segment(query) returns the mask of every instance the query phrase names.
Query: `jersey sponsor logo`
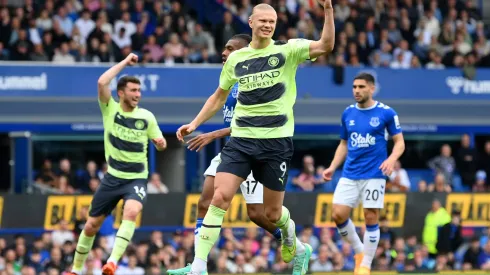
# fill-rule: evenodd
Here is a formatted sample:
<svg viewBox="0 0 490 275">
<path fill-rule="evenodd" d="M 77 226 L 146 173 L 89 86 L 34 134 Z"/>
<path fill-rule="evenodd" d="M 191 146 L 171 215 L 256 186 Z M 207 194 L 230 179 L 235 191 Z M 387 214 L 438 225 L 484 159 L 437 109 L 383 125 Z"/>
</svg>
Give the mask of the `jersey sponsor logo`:
<svg viewBox="0 0 490 275">
<path fill-rule="evenodd" d="M 376 127 L 380 125 L 380 122 L 379 117 L 372 117 L 370 121 L 370 125 L 373 127 Z"/>
<path fill-rule="evenodd" d="M 229 208 L 225 215 L 222 226 L 224 228 L 244 228 L 257 227 L 249 218 L 247 213 L 247 209 L 246 202 L 242 195 L 235 195 Z M 184 216 L 184 227 L 189 228 L 194 228 L 196 224 L 197 216 L 197 207 L 200 196 L 200 194 L 190 194 L 192 195 L 187 195 Z"/>
<path fill-rule="evenodd" d="M 449 194 L 446 198 L 446 210 L 450 213 L 455 210 L 461 211 L 462 224 L 463 226 L 474 227 L 490 227 L 490 200 L 488 199 L 489 195 L 487 194 Z"/>
<path fill-rule="evenodd" d="M 61 219 L 69 222 L 68 226 L 70 230 L 74 230 L 74 221 L 81 218 L 80 211 L 83 208 L 89 209 L 92 201 L 92 196 L 88 195 L 81 196 L 48 196 L 45 213 L 44 230 L 53 230 L 57 229 L 58 224 Z M 114 227 L 117 229 L 122 221 L 123 213 L 123 201 L 121 200 L 113 211 L 114 219 L 115 217 Z M 139 227 L 141 223 L 141 212 L 136 219 L 136 227 Z"/>
<path fill-rule="evenodd" d="M 375 145 L 376 143 L 375 137 L 368 133 L 365 137 L 361 134 L 356 132 L 352 132 L 350 137 L 351 139 L 351 145 L 352 147 L 363 148 Z"/>
<path fill-rule="evenodd" d="M 384 216 L 388 219 L 390 227 L 399 228 L 404 226 L 406 203 L 406 194 L 386 194 L 384 198 L 384 207 L 381 211 L 380 216 Z M 315 213 L 315 218 L 314 222 L 316 227 L 336 227 L 332 217 L 333 198 L 333 194 L 319 194 L 317 197 L 317 201 Z M 357 208 L 353 209 L 352 216 L 352 220 L 356 226 L 364 226 L 364 216 L 362 204 L 360 204 Z"/>
<path fill-rule="evenodd" d="M 266 87 L 272 86 L 275 82 L 274 80 L 280 76 L 280 71 L 278 70 L 274 70 L 276 71 L 272 71 L 260 73 L 252 75 L 248 75 L 240 78 L 239 79 L 238 81 L 241 86 L 242 90 L 249 90 L 257 88 Z"/>
<path fill-rule="evenodd" d="M 234 107 L 229 108 L 228 106 L 225 106 L 223 110 L 223 117 L 226 122 L 231 122 L 232 119 L 234 114 Z"/>
</svg>

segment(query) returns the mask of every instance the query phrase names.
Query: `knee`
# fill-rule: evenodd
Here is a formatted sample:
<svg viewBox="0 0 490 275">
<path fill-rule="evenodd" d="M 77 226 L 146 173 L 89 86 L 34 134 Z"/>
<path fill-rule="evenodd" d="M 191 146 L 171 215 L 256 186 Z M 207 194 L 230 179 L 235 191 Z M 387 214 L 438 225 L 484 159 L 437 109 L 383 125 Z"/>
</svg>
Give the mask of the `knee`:
<svg viewBox="0 0 490 275">
<path fill-rule="evenodd" d="M 378 211 L 375 209 L 364 209 L 364 210 L 365 223 L 368 225 L 373 225 L 378 223 Z"/>
<path fill-rule="evenodd" d="M 230 196 L 231 195 L 227 194 L 218 188 L 217 190 L 216 188 L 211 204 L 219 208 L 226 210 L 228 209 L 231 202 L 234 194 Z"/>
<path fill-rule="evenodd" d="M 84 229 L 85 235 L 89 236 L 93 236 L 96 235 L 99 230 L 101 226 L 101 222 L 98 219 L 94 218 L 89 218 L 86 223 L 85 222 Z"/>
<path fill-rule="evenodd" d="M 136 206 L 131 205 L 124 208 L 123 217 L 124 220 L 128 220 L 135 221 L 137 217 L 141 210 L 141 208 Z"/>
<path fill-rule="evenodd" d="M 347 221 L 349 213 L 345 213 L 345 211 L 340 207 L 336 207 L 334 204 L 332 211 L 332 218 L 337 225 L 341 224 Z"/>
<path fill-rule="evenodd" d="M 269 221 L 275 224 L 280 220 L 282 213 L 282 206 L 269 206 L 265 208 L 265 215 Z"/>
</svg>

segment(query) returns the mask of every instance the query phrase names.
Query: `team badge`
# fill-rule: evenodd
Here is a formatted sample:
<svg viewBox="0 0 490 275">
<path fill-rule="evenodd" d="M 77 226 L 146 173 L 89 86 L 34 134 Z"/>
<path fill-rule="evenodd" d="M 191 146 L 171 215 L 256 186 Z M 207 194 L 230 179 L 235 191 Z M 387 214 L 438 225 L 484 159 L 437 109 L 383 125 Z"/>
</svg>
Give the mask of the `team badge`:
<svg viewBox="0 0 490 275">
<path fill-rule="evenodd" d="M 239 90 L 238 92 L 238 87 L 237 87 L 233 89 L 232 92 L 232 96 L 233 98 L 237 98 L 238 94 Z"/>
<path fill-rule="evenodd" d="M 378 117 L 372 117 L 370 121 L 370 125 L 373 127 L 376 127 L 380 125 L 380 122 Z"/>
<path fill-rule="evenodd" d="M 137 120 L 135 123 L 135 125 L 136 129 L 141 130 L 144 128 L 145 124 L 142 120 Z"/>
<path fill-rule="evenodd" d="M 272 67 L 276 67 L 279 63 L 279 58 L 275 57 L 277 56 L 273 56 L 269 58 L 268 61 L 268 65 Z"/>
</svg>

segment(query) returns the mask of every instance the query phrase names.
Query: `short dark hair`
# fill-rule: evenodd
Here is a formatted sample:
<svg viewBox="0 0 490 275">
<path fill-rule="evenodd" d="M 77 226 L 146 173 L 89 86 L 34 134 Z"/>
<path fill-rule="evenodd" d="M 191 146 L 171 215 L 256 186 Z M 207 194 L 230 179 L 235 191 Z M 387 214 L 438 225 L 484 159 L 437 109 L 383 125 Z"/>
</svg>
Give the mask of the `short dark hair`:
<svg viewBox="0 0 490 275">
<path fill-rule="evenodd" d="M 141 84 L 140 80 L 137 77 L 133 76 L 124 76 L 118 80 L 117 87 L 117 91 L 122 90 L 127 86 L 127 83 L 130 83 Z"/>
<path fill-rule="evenodd" d="M 364 80 L 369 83 L 371 84 L 375 84 L 375 79 L 373 75 L 368 73 L 361 73 L 357 75 L 354 80 Z"/>
<path fill-rule="evenodd" d="M 238 35 L 234 35 L 231 39 L 232 40 L 239 40 L 243 41 L 247 46 L 252 41 L 252 37 L 250 35 L 246 34 L 236 34 Z"/>
</svg>

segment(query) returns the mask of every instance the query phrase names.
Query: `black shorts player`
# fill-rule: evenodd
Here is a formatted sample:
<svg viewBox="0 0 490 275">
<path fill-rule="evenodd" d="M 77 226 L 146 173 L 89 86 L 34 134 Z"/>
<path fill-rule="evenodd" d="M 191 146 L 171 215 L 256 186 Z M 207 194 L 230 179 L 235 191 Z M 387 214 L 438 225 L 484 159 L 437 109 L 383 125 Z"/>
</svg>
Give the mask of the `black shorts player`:
<svg viewBox="0 0 490 275">
<path fill-rule="evenodd" d="M 283 138 L 259 139 L 247 138 L 231 137 L 221 152 L 221 162 L 216 171 L 230 173 L 245 179 L 252 172 L 255 179 L 269 189 L 276 191 L 284 191 L 288 176 L 288 170 L 292 156 L 294 151 L 292 138 L 289 137 Z"/>
</svg>

